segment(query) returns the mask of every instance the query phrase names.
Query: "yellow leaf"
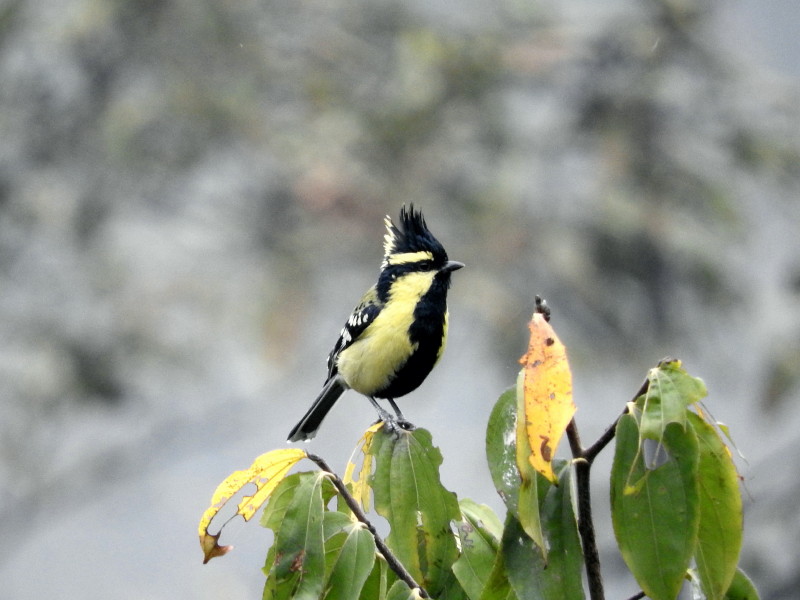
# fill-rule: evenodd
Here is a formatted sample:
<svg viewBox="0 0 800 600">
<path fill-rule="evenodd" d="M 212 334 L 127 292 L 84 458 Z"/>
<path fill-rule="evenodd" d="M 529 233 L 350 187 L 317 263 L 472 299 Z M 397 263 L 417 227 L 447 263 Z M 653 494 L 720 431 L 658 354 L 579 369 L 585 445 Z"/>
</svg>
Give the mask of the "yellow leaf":
<svg viewBox="0 0 800 600">
<path fill-rule="evenodd" d="M 535 313 L 529 327 L 531 334 L 528 351 L 520 360 L 524 367 L 525 425 L 531 450 L 529 459 L 533 467 L 546 478 L 557 485 L 557 478 L 551 466 L 557 446 L 576 410 L 572 397 L 572 387 L 571 374 L 565 348 L 542 313 Z"/>
<path fill-rule="evenodd" d="M 208 527 L 213 519 L 226 503 L 244 487 L 249 484 L 253 484 L 258 488 L 254 494 L 244 497 L 238 505 L 236 514 L 248 521 L 268 498 L 289 470 L 300 460 L 307 456 L 305 451 L 293 448 L 270 451 L 258 457 L 248 469 L 234 472 L 219 485 L 212 496 L 211 504 L 201 518 L 198 530 L 205 563 L 214 557 L 223 555 L 231 550 L 233 546 L 219 546 L 217 542 L 222 529 L 229 520 L 222 526 L 217 534 L 212 535 L 208 533 Z"/>
<path fill-rule="evenodd" d="M 375 433 L 383 427 L 383 422 L 377 422 L 367 429 L 362 436 L 353 452 L 347 465 L 343 479 L 344 485 L 350 485 L 352 495 L 361 506 L 365 513 L 369 511 L 370 488 L 369 483 L 369 477 L 372 472 L 372 455 L 368 454 Z M 356 482 L 352 478 L 356 468 L 354 456 L 360 451 L 363 457 L 363 462 L 359 473 L 359 477 Z"/>
</svg>

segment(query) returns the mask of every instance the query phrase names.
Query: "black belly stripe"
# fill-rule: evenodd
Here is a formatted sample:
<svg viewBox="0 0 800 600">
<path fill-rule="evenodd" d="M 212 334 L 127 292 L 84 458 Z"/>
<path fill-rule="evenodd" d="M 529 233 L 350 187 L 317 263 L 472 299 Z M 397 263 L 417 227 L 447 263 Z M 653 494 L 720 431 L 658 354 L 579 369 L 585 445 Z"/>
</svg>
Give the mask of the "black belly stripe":
<svg viewBox="0 0 800 600">
<path fill-rule="evenodd" d="M 444 318 L 446 311 L 446 285 L 434 279 L 434 284 L 428 292 L 422 297 L 414 311 L 414 320 L 409 330 L 409 336 L 412 342 L 417 344 L 417 349 L 409 358 L 391 380 L 388 386 L 374 395 L 379 398 L 396 398 L 404 395 L 416 389 L 423 382 L 435 365 L 442 344 L 444 331 Z"/>
</svg>

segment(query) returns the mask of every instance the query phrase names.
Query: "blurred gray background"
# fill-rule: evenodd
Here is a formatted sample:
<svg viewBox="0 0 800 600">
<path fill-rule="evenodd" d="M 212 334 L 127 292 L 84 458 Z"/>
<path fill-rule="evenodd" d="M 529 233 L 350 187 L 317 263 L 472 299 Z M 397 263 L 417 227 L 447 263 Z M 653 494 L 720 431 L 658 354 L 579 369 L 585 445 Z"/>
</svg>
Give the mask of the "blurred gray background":
<svg viewBox="0 0 800 600">
<path fill-rule="evenodd" d="M 738 461 L 746 487 L 746 530 L 742 562 L 767 599 L 797 598 L 799 545 L 800 309 L 800 9 L 794 0 L 463 1 L 329 0 L 2 0 L 0 4 L 0 507 L 4 550 L 0 558 L 2 598 L 260 598 L 262 565 L 271 534 L 254 523 L 231 526 L 221 540 L 237 550 L 203 567 L 196 526 L 218 482 L 262 453 L 279 446 L 316 394 L 325 376 L 325 359 L 350 309 L 376 276 L 382 252 L 382 216 L 415 201 L 452 257 L 468 264 L 453 277 L 450 344 L 440 368 L 401 405 L 414 422 L 431 430 L 444 455 L 443 478 L 450 489 L 501 510 L 484 462 L 483 429 L 494 400 L 514 379 L 536 293 L 549 299 L 554 324 L 570 352 L 581 433 L 589 443 L 614 419 L 658 359 L 672 354 L 708 383 L 713 416 L 729 424 L 745 460 Z M 363 397 L 346 394 L 309 447 L 342 471 L 355 442 L 375 417 Z M 638 589 L 614 552 L 606 509 L 608 449 L 593 478 L 609 598 L 627 598 Z"/>
</svg>

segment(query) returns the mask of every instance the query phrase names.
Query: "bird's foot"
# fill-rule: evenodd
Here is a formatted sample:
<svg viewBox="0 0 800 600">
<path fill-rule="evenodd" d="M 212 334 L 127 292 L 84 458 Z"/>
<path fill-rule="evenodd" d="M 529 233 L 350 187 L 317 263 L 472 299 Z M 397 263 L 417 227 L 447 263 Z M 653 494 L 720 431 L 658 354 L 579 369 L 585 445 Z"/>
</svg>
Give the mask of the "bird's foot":
<svg viewBox="0 0 800 600">
<path fill-rule="evenodd" d="M 414 431 L 416 428 L 416 426 L 405 418 L 399 418 L 395 420 L 396 426 L 401 429 L 407 431 Z"/>
<path fill-rule="evenodd" d="M 381 420 L 384 424 L 384 429 L 389 433 L 394 434 L 398 434 L 405 431 L 406 432 L 414 431 L 417 427 L 412 423 L 405 419 L 401 419 L 393 417 L 386 419 L 379 419 L 379 423 Z"/>
<path fill-rule="evenodd" d="M 388 399 L 389 403 L 397 414 L 393 415 L 381 407 L 373 397 L 368 398 L 378 412 L 379 418 L 375 423 L 383 422 L 385 430 L 391 433 L 398 433 L 401 431 L 412 431 L 416 429 L 415 425 L 409 421 L 405 419 L 396 404 L 392 399 Z"/>
</svg>

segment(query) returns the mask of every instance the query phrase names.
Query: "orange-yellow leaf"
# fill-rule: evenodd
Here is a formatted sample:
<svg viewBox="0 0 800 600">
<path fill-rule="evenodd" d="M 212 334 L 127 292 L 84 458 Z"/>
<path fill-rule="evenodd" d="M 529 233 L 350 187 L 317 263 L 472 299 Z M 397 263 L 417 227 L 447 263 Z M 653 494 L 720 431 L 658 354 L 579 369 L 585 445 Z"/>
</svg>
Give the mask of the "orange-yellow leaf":
<svg viewBox="0 0 800 600">
<path fill-rule="evenodd" d="M 550 325 L 541 313 L 535 313 L 529 327 L 531 334 L 528 351 L 520 360 L 525 370 L 524 384 L 525 402 L 525 424 L 531 449 L 529 460 L 534 468 L 553 483 L 557 483 L 557 478 L 552 468 L 552 460 L 559 442 L 576 409 L 572 399 L 572 379 L 565 348 Z"/>
<path fill-rule="evenodd" d="M 374 424 L 367 429 L 362 436 L 353 452 L 347 465 L 343 479 L 344 485 L 350 485 L 352 495 L 359 503 L 365 512 L 369 512 L 369 506 L 370 494 L 369 477 L 372 472 L 372 456 L 369 452 L 370 447 L 375 433 L 383 427 L 383 422 L 381 421 Z M 359 451 L 362 455 L 363 459 L 362 465 L 359 471 L 359 477 L 357 481 L 352 480 L 356 467 L 355 456 Z"/>
<path fill-rule="evenodd" d="M 212 497 L 211 504 L 201 518 L 198 529 L 205 564 L 212 558 L 223 555 L 231 550 L 233 546 L 219 546 L 217 542 L 222 528 L 214 535 L 208 534 L 208 527 L 213 519 L 226 503 L 244 487 L 249 484 L 254 484 L 257 489 L 254 494 L 244 497 L 238 505 L 236 515 L 242 516 L 245 521 L 249 520 L 267 499 L 287 473 L 297 462 L 307 456 L 305 451 L 293 448 L 270 451 L 258 457 L 248 469 L 234 472 L 218 486 Z"/>
</svg>

